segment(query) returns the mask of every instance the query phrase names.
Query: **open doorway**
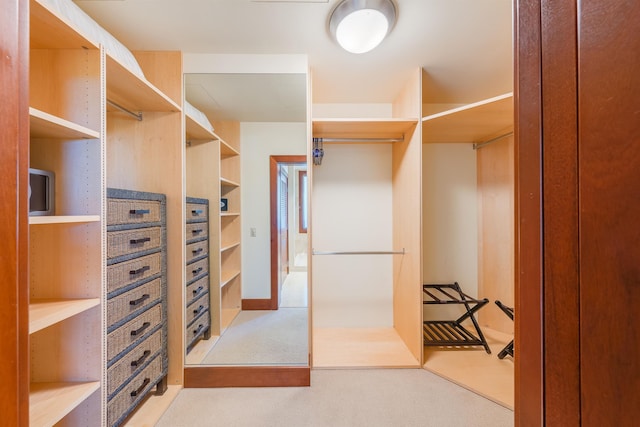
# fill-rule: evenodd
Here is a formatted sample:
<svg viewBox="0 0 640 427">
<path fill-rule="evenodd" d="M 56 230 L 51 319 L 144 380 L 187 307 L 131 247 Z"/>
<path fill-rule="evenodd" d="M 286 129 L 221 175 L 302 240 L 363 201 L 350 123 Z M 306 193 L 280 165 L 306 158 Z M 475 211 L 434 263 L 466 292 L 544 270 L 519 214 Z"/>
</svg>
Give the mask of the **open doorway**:
<svg viewBox="0 0 640 427">
<path fill-rule="evenodd" d="M 271 241 L 271 309 L 307 307 L 307 249 L 308 245 L 307 230 L 307 209 L 308 205 L 307 184 L 307 165 L 305 156 L 293 155 L 282 155 L 278 156 L 270 156 L 270 209 Z"/>
</svg>

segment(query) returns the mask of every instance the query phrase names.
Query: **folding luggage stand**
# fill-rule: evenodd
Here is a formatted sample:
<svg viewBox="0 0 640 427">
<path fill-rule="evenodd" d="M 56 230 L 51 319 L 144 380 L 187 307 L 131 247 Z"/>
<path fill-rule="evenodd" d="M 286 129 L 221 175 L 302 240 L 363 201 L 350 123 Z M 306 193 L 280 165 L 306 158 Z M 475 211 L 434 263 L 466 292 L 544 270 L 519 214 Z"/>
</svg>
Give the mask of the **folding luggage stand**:
<svg viewBox="0 0 640 427">
<path fill-rule="evenodd" d="M 502 359 L 507 355 L 514 356 L 514 342 L 512 339 L 509 344 L 502 349 L 498 355 L 498 359 Z M 508 307 L 503 304 L 498 300 L 496 300 L 495 303 L 511 320 L 514 320 L 514 308 Z"/>
<path fill-rule="evenodd" d="M 452 284 L 423 284 L 423 294 L 427 299 L 423 299 L 423 304 L 450 304 L 463 305 L 467 311 L 456 320 L 429 320 L 423 322 L 424 346 L 483 346 L 487 353 L 492 354 L 490 349 L 474 315 L 478 310 L 488 303 L 489 299 L 475 299 L 462 292 L 460 285 L 456 282 Z M 476 332 L 476 336 L 460 324 L 467 319 L 471 320 Z"/>
</svg>

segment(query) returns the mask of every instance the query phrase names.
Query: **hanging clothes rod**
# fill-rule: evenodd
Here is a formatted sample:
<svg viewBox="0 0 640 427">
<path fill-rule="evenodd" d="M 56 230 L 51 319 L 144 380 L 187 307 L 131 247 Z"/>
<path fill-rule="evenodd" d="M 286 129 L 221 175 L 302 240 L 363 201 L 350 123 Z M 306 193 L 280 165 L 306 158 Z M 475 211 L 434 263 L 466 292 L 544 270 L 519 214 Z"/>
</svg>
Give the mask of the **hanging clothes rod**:
<svg viewBox="0 0 640 427">
<path fill-rule="evenodd" d="M 349 142 L 372 143 L 386 143 L 403 142 L 405 138 L 313 138 L 321 143 L 324 142 L 328 143 L 335 142 Z"/>
<path fill-rule="evenodd" d="M 313 250 L 311 255 L 404 255 L 406 252 L 404 248 L 399 251 L 319 251 Z"/>
<path fill-rule="evenodd" d="M 107 99 L 106 103 L 117 109 L 135 118 L 139 121 L 143 121 L 143 117 L 141 112 L 137 113 L 135 113 L 111 101 Z"/>
<path fill-rule="evenodd" d="M 512 131 L 505 134 L 498 136 L 487 141 L 486 141 L 479 143 L 474 143 L 473 145 L 473 149 L 475 150 L 483 147 L 506 137 L 513 135 L 515 133 Z"/>
</svg>

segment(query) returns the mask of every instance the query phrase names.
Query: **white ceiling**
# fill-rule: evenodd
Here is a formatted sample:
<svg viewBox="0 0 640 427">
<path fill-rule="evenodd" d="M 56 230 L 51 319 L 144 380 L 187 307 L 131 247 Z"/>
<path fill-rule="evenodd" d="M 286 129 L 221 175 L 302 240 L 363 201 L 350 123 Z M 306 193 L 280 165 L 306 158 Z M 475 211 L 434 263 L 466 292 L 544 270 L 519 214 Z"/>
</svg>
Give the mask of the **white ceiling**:
<svg viewBox="0 0 640 427">
<path fill-rule="evenodd" d="M 78 5 L 132 50 L 180 50 L 187 53 L 250 54 L 306 54 L 312 74 L 312 103 L 391 103 L 411 72 L 422 66 L 428 75 L 422 86 L 428 103 L 441 104 L 463 104 L 477 101 L 512 91 L 513 81 L 512 38 L 512 0 L 396 0 L 398 20 L 391 34 L 378 48 L 366 54 L 356 55 L 345 52 L 330 38 L 328 31 L 328 16 L 340 0 L 76 0 Z"/>
</svg>

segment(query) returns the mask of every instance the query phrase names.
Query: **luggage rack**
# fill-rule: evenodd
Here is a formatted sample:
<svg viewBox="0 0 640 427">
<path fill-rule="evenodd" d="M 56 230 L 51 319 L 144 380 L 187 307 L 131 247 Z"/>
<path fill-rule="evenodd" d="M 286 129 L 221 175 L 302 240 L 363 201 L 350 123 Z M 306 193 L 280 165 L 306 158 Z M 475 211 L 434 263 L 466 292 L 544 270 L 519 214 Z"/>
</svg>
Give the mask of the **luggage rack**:
<svg viewBox="0 0 640 427">
<path fill-rule="evenodd" d="M 498 355 L 498 359 L 502 359 L 508 355 L 512 357 L 514 356 L 514 342 L 512 339 L 509 344 L 508 344 L 502 349 Z M 514 320 L 514 308 L 506 306 L 500 301 L 496 299 L 495 304 L 512 320 Z"/>
<path fill-rule="evenodd" d="M 492 353 L 474 315 L 477 311 L 490 301 L 486 299 L 475 299 L 462 292 L 460 285 L 456 282 L 452 284 L 423 284 L 424 304 L 448 304 L 463 305 L 467 311 L 456 320 L 429 320 L 423 322 L 424 346 L 482 346 L 488 354 Z M 467 319 L 471 320 L 475 329 L 476 335 L 460 324 Z"/>
</svg>

